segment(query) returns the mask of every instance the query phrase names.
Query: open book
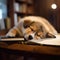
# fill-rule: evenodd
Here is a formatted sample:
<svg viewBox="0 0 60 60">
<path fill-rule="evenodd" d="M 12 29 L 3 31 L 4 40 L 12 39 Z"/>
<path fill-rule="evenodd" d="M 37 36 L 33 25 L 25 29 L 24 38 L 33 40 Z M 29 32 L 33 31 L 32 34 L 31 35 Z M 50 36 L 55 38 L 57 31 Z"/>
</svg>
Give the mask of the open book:
<svg viewBox="0 0 60 60">
<path fill-rule="evenodd" d="M 30 40 L 27 42 L 34 43 L 42 45 L 51 45 L 60 46 L 60 35 L 56 35 L 56 38 L 49 38 L 37 40 Z"/>
<path fill-rule="evenodd" d="M 25 41 L 27 44 L 32 43 L 33 44 L 46 45 L 51 45 L 60 46 L 60 35 L 59 34 L 55 36 L 57 37 L 55 38 L 49 38 L 37 40 L 32 39 L 34 40 L 31 40 Z M 0 40 L 1 41 L 24 41 L 24 38 L 3 38 L 1 39 Z"/>
</svg>

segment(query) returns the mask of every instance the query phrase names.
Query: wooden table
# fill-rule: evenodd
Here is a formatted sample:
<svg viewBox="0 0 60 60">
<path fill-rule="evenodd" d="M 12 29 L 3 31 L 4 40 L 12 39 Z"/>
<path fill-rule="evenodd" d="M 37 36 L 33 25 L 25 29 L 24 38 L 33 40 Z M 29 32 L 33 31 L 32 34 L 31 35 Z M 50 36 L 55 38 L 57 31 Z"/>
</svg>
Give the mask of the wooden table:
<svg viewBox="0 0 60 60">
<path fill-rule="evenodd" d="M 9 42 L 0 42 L 0 52 L 3 51 L 6 53 L 8 53 L 8 57 L 10 53 L 10 56 L 16 55 L 19 54 L 17 55 L 24 56 L 25 59 L 23 60 L 28 60 L 32 57 L 34 57 L 35 59 L 32 59 L 30 60 L 35 60 L 36 59 L 36 60 L 38 59 L 35 58 L 37 57 L 40 59 L 45 59 L 43 60 L 48 59 L 46 60 L 50 59 L 51 60 L 51 56 L 52 57 L 57 60 L 56 58 L 59 58 L 60 60 L 60 46 L 54 46 L 50 45 L 52 46 L 48 45 L 45 45 L 41 44 L 43 45 L 39 45 L 35 44 L 37 45 L 32 45 L 24 43 L 20 44 L 20 43 L 16 41 L 15 42 L 11 41 L 13 42 L 9 41 L 11 42 L 7 41 Z M 28 59 L 26 58 L 31 57 Z M 15 58 L 17 56 L 14 57 Z M 9 59 L 11 60 L 12 60 L 12 59 Z M 11 58 L 13 57 L 10 57 Z M 14 59 L 14 60 L 15 60 L 16 59 Z M 21 60 L 22 60 L 22 59 L 21 58 Z"/>
</svg>

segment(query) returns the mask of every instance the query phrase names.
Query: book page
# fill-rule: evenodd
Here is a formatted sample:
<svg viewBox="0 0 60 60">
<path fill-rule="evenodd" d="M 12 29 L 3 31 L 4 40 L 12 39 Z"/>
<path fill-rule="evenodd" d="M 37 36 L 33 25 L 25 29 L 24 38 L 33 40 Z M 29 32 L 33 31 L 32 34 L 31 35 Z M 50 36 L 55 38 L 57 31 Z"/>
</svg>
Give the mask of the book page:
<svg viewBox="0 0 60 60">
<path fill-rule="evenodd" d="M 29 42 L 40 44 L 45 45 L 57 45 L 55 46 L 60 45 L 60 35 L 56 35 L 56 38 L 49 38 L 37 40 L 29 40 Z"/>
</svg>

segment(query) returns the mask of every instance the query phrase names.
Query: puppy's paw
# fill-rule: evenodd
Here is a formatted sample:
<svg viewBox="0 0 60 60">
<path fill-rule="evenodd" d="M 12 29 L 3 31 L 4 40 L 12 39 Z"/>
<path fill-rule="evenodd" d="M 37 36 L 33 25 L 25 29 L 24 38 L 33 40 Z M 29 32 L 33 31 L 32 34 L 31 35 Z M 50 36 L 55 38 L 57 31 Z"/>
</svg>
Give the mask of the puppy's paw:
<svg viewBox="0 0 60 60">
<path fill-rule="evenodd" d="M 50 33 L 47 33 L 46 36 L 46 38 L 56 38 L 56 36 Z"/>
<path fill-rule="evenodd" d="M 13 29 L 9 30 L 9 31 L 6 35 L 6 37 L 15 37 L 16 35 L 16 30 L 14 29 Z"/>
</svg>

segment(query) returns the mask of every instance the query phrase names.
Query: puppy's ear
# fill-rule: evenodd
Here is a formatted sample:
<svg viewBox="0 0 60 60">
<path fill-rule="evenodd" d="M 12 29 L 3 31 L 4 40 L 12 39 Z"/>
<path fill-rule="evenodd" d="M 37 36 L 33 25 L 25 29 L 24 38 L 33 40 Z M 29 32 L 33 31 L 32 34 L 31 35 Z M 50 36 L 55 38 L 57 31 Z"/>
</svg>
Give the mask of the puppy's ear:
<svg viewBox="0 0 60 60">
<path fill-rule="evenodd" d="M 29 20 L 25 20 L 23 24 L 24 29 L 25 28 L 29 27 L 32 21 Z"/>
</svg>

